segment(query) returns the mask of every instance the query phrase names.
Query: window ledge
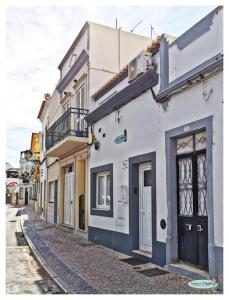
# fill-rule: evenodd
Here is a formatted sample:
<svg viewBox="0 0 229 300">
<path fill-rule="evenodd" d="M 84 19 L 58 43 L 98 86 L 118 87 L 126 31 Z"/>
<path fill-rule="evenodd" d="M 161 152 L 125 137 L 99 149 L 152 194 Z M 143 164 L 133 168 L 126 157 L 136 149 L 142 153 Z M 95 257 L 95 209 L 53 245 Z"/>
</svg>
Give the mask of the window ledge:
<svg viewBox="0 0 229 300">
<path fill-rule="evenodd" d="M 99 211 L 108 211 L 109 213 L 110 209 L 100 208 L 92 208 L 92 210 Z"/>
</svg>

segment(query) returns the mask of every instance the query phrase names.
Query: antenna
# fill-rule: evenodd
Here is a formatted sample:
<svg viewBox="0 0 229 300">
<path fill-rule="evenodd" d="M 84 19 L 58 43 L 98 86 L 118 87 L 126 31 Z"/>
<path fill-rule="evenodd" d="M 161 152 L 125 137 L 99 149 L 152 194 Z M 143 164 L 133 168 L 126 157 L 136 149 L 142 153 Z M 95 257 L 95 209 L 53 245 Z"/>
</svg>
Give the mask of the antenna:
<svg viewBox="0 0 229 300">
<path fill-rule="evenodd" d="M 117 17 L 116 20 L 116 30 L 117 28 L 117 23 L 118 25 L 117 21 Z"/>
<path fill-rule="evenodd" d="M 143 21 L 142 20 L 136 24 L 131 30 L 132 33 L 136 27 L 140 25 Z"/>
<path fill-rule="evenodd" d="M 150 23 L 151 36 L 151 40 L 152 38 L 152 31 L 157 38 L 157 36 L 154 29 L 154 28 Z"/>
</svg>

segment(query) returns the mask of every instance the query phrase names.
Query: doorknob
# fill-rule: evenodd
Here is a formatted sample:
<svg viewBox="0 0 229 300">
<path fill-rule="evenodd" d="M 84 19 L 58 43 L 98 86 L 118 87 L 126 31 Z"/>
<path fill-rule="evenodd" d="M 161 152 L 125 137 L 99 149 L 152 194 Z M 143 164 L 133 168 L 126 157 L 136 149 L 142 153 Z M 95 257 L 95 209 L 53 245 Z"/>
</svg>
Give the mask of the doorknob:
<svg viewBox="0 0 229 300">
<path fill-rule="evenodd" d="M 192 224 L 185 224 L 185 228 L 187 231 L 191 231 L 192 229 Z"/>
<path fill-rule="evenodd" d="M 141 214 L 145 214 L 145 211 L 143 210 L 141 210 Z"/>
<path fill-rule="evenodd" d="M 203 231 L 203 226 L 199 225 L 197 225 L 197 231 L 199 232 Z"/>
</svg>

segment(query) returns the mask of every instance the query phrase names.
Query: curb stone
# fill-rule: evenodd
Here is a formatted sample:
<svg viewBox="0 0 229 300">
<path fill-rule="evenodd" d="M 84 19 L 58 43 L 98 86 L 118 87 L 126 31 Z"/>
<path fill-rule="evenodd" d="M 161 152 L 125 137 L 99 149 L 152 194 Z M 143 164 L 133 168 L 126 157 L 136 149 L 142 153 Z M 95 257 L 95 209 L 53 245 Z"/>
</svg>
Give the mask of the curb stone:
<svg viewBox="0 0 229 300">
<path fill-rule="evenodd" d="M 21 227 L 27 241 L 34 255 L 41 264 L 41 265 L 47 272 L 50 276 L 57 284 L 65 294 L 96 294 L 98 293 L 96 289 L 88 284 L 82 277 L 75 272 L 58 257 L 46 244 L 39 235 L 35 228 L 34 229 L 33 223 L 29 218 L 25 207 L 21 211 Z M 48 260 L 47 262 L 46 257 Z"/>
<path fill-rule="evenodd" d="M 27 234 L 24 225 L 23 227 L 24 220 L 29 219 L 22 216 L 25 216 L 23 215 L 20 216 L 20 221 L 21 231 L 25 238 L 31 251 L 41 266 L 48 274 L 51 278 L 65 294 L 69 294 L 68 293 L 67 289 L 65 289 L 62 282 L 54 272 L 49 269 L 45 261 L 40 255 L 36 248 L 33 244 L 31 240 Z"/>
</svg>

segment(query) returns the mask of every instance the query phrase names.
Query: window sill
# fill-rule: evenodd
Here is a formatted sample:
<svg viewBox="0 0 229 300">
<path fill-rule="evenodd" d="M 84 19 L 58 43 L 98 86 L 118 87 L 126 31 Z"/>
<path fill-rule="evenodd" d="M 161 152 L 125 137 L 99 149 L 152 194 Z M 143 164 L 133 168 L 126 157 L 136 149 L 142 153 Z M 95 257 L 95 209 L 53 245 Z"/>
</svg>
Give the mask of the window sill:
<svg viewBox="0 0 229 300">
<path fill-rule="evenodd" d="M 111 209 L 101 208 L 92 208 L 92 210 L 99 211 L 105 211 L 109 212 L 110 210 Z"/>
</svg>

